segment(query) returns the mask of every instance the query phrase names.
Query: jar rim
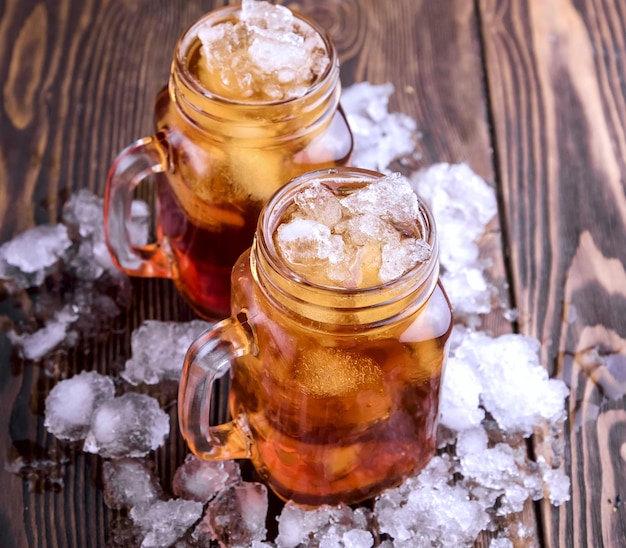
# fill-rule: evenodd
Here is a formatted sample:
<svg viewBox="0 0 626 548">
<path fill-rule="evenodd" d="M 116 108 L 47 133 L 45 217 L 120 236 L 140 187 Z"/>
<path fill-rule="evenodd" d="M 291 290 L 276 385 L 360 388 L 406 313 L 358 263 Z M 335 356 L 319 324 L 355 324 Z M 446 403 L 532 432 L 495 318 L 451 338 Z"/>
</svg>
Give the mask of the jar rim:
<svg viewBox="0 0 626 548">
<path fill-rule="evenodd" d="M 323 73 L 308 87 L 306 93 L 300 96 L 286 99 L 263 101 L 247 101 L 229 98 L 212 92 L 204 87 L 200 83 L 190 72 L 185 61 L 189 50 L 194 40 L 198 38 L 198 29 L 214 19 L 214 25 L 229 20 L 232 16 L 241 11 L 241 4 L 232 6 L 226 6 L 209 12 L 189 26 L 182 34 L 176 44 L 173 62 L 174 67 L 185 86 L 193 92 L 207 99 L 226 105 L 236 106 L 240 108 L 248 107 L 253 108 L 292 104 L 316 94 L 320 88 L 324 88 L 328 80 L 332 75 L 334 70 L 338 69 L 338 57 L 336 49 L 330 35 L 314 21 L 308 17 L 296 11 L 292 11 L 295 18 L 310 26 L 322 39 L 329 57 L 329 62 Z"/>
</svg>

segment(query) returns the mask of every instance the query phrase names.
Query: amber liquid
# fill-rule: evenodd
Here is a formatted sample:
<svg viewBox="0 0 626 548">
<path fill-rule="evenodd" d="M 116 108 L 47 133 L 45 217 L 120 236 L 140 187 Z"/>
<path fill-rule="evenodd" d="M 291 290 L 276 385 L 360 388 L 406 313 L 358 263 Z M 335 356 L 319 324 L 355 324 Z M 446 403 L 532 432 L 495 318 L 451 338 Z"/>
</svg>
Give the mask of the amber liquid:
<svg viewBox="0 0 626 548">
<path fill-rule="evenodd" d="M 258 355 L 238 359 L 231 373 L 231 413 L 235 416 L 245 413 L 254 444 L 252 460 L 260 475 L 281 498 L 312 506 L 323 504 L 356 503 L 379 494 L 382 490 L 396 485 L 425 466 L 434 453 L 440 388 L 447 341 L 451 328 L 451 317 L 445 332 L 434 336 L 412 329 L 411 333 L 419 342 L 400 342 L 398 336 L 408 328 L 406 322 L 375 334 L 360 333 L 357 325 L 353 334 L 341 336 L 307 332 L 275 312 L 267 318 L 254 297 L 246 303 L 255 329 Z M 448 306 L 446 297 L 438 301 Z"/>
<path fill-rule="evenodd" d="M 175 169 L 170 174 L 159 176 L 158 192 L 159 202 L 159 236 L 171 250 L 173 278 L 180 292 L 200 315 L 209 318 L 220 318 L 230 315 L 230 273 L 237 258 L 251 245 L 261 207 L 273 193 L 295 176 L 314 170 L 346 165 L 352 150 L 352 136 L 340 108 L 324 131 L 306 139 L 282 140 L 280 146 L 268 147 L 267 131 L 272 122 L 263 123 L 263 137 L 256 140 L 252 137 L 216 140 L 213 135 L 189 124 L 172 105 L 168 92 L 165 88 L 156 98 L 156 127 L 167 132 Z M 298 112 L 294 110 L 293 117 L 297 120 Z"/>
</svg>

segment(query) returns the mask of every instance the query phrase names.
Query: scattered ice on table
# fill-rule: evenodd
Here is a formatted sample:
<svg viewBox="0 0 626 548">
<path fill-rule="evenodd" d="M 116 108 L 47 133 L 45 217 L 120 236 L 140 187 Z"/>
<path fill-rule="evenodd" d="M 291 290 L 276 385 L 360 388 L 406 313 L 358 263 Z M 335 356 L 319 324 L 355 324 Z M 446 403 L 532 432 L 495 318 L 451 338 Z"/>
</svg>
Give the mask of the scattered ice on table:
<svg viewBox="0 0 626 548">
<path fill-rule="evenodd" d="M 291 99 L 304 95 L 312 83 L 323 74 L 330 62 L 323 40 L 309 25 L 298 22 L 288 8 L 263 1 L 243 3 L 239 21 L 222 23 L 212 26 L 204 26 L 199 29 L 198 36 L 202 43 L 202 54 L 206 66 L 200 66 L 198 76 L 202 84 L 213 93 L 231 98 L 238 98 L 259 101 L 273 101 Z"/>
<path fill-rule="evenodd" d="M 171 499 L 166 501 L 157 501 L 152 504 L 140 504 L 133 507 L 130 512 L 130 516 L 133 521 L 141 530 L 143 537 L 141 548 L 162 548 L 172 546 L 177 540 L 181 538 L 192 525 L 202 517 L 203 505 L 199 502 L 177 499 Z"/>
<path fill-rule="evenodd" d="M 72 306 L 66 306 L 54 314 L 53 318 L 47 320 L 44 326 L 32 333 L 27 333 L 19 334 L 14 331 L 9 331 L 7 335 L 11 341 L 19 350 L 23 357 L 29 360 L 38 360 L 65 342 L 72 342 L 75 338 L 75 334 L 71 329 L 72 324 L 78 319 L 78 315 L 74 311 Z"/>
<path fill-rule="evenodd" d="M 201 459 L 189 454 L 183 464 L 176 470 L 172 483 L 173 493 L 179 498 L 206 503 L 218 492 L 241 480 L 241 473 L 237 461 L 209 461 Z"/>
<path fill-rule="evenodd" d="M 564 418 L 564 401 L 569 392 L 565 384 L 558 379 L 549 379 L 547 372 L 539 361 L 538 353 L 540 345 L 536 339 L 510 333 L 493 339 L 484 333 L 467 330 L 457 326 L 453 333 L 450 355 L 453 371 L 464 367 L 472 371 L 480 386 L 480 403 L 497 422 L 501 429 L 511 432 L 518 432 L 528 436 L 532 434 L 533 428 L 545 421 L 555 423 Z M 471 414 L 475 412 L 475 384 L 468 384 L 469 392 L 465 393 L 465 387 L 456 381 L 444 383 L 442 401 L 443 408 L 442 417 L 446 427 L 446 406 L 452 401 L 458 415 L 463 413 L 458 407 L 464 403 L 468 403 L 467 412 Z"/>
<path fill-rule="evenodd" d="M 369 548 L 374 545 L 374 539 L 371 532 L 371 518 L 369 510 L 362 508 L 353 509 L 345 505 L 333 506 L 324 505 L 314 509 L 306 509 L 289 501 L 284 507 L 278 519 L 279 534 L 276 539 L 276 547 L 281 548 L 294 548 L 298 546 L 331 546 L 357 548 Z"/>
<path fill-rule="evenodd" d="M 496 538 L 498 539 L 493 539 L 490 541 L 489 548 L 514 548 L 514 544 L 513 543 L 510 539 L 506 538 Z"/>
<path fill-rule="evenodd" d="M 493 290 L 484 276 L 484 271 L 489 265 L 479 258 L 478 242 L 488 224 L 497 213 L 497 204 L 494 190 L 465 164 L 452 165 L 445 163 L 439 163 L 414 173 L 411 177 L 413 188 L 429 207 L 435 219 L 439 239 L 440 263 L 444 270 L 441 278 L 458 319 L 478 314 L 485 314 L 491 312 L 491 299 Z"/>
<path fill-rule="evenodd" d="M 457 548 L 461 546 L 470 546 L 482 530 L 486 528 L 490 521 L 490 517 L 481 503 L 470 498 L 467 489 L 460 485 L 451 485 L 452 464 L 448 455 L 435 456 L 421 474 L 405 481 L 401 486 L 384 492 L 375 502 L 374 511 L 382 533 L 388 533 L 394 540 L 393 547 L 435 546 Z"/>
<path fill-rule="evenodd" d="M 204 518 L 195 529 L 192 536 L 196 541 L 212 539 L 219 542 L 220 546 L 229 547 L 249 547 L 255 542 L 261 542 L 265 540 L 268 531 L 265 526 L 268 508 L 268 498 L 266 486 L 260 483 L 248 482 L 240 482 L 223 490 L 208 504 Z"/>
<path fill-rule="evenodd" d="M 134 385 L 142 383 L 149 384 L 155 384 L 166 380 L 179 381 L 180 375 L 186 352 L 191 344 L 202 332 L 211 327 L 210 323 L 199 320 L 184 323 L 147 320 L 140 327 L 133 331 L 131 338 L 131 345 L 132 357 L 126 361 L 125 368 L 121 375 L 125 380 Z"/>
<path fill-rule="evenodd" d="M 354 139 L 354 147 L 351 159 L 351 165 L 386 173 L 390 172 L 389 167 L 392 162 L 414 153 L 416 141 L 416 134 L 417 124 L 413 119 L 402 113 L 388 113 L 388 102 L 395 89 L 392 83 L 374 85 L 367 82 L 361 82 L 344 89 L 341 98 L 341 103 L 349 123 Z"/>
<path fill-rule="evenodd" d="M 4 279 L 5 286 L 24 303 L 28 303 L 29 317 L 17 325 L 6 324 L 5 328 L 11 340 L 27 360 L 39 360 L 58 347 L 74 347 L 82 337 L 92 338 L 108 333 L 121 310 L 130 300 L 131 287 L 127 277 L 114 267 L 104 240 L 103 200 L 84 189 L 72 195 L 63 207 L 63 224 L 51 226 L 43 225 L 27 231 L 0 247 L 0 279 Z M 146 243 L 149 221 L 148 207 L 144 202 L 133 201 L 131 222 L 128 228 L 133 242 L 138 245 Z M 59 295 L 48 291 L 43 286 L 46 277 L 56 274 L 55 284 L 60 287 Z"/>
<path fill-rule="evenodd" d="M 70 265 L 80 279 L 89 280 L 94 280 L 100 277 L 106 270 L 114 274 L 119 274 L 112 260 L 105 241 L 103 212 L 104 200 L 84 188 L 69 197 L 63 208 L 63 221 L 75 235 L 75 239 L 80 242 L 78 252 L 73 258 Z M 131 242 L 135 245 L 144 245 L 148 242 L 149 222 L 149 209 L 146 203 L 135 199 L 131 204 L 131 221 L 127 226 Z"/>
<path fill-rule="evenodd" d="M 93 372 L 82 372 L 55 385 L 45 400 L 45 415 L 44 426 L 58 438 L 75 441 L 85 438 L 89 430 L 92 417 L 95 409 L 104 402 L 113 398 L 115 394 L 115 387 L 112 378 Z"/>
<path fill-rule="evenodd" d="M 544 495 L 548 497 L 552 505 L 558 506 L 570 500 L 571 480 L 561 469 L 553 468 L 547 464 L 543 456 L 538 456 L 537 462 L 541 471 L 544 484 Z"/>
<path fill-rule="evenodd" d="M 161 410 L 156 399 L 146 395 L 129 392 L 119 397 L 106 401 L 96 409 L 92 417 L 90 430 L 85 440 L 84 450 L 93 453 L 97 453 L 106 458 L 141 457 L 162 445 L 170 431 L 169 416 Z"/>
<path fill-rule="evenodd" d="M 0 247 L 0 279 L 19 289 L 23 289 L 40 285 L 60 260 L 65 259 L 72 244 L 65 226 L 61 224 L 55 225 L 41 225 L 28 230 L 20 234 Z"/>
<path fill-rule="evenodd" d="M 103 481 L 105 502 L 110 509 L 129 509 L 138 505 L 151 505 L 163 496 L 162 488 L 154 474 L 142 460 L 127 458 L 111 460 L 105 460 L 103 464 Z"/>
</svg>

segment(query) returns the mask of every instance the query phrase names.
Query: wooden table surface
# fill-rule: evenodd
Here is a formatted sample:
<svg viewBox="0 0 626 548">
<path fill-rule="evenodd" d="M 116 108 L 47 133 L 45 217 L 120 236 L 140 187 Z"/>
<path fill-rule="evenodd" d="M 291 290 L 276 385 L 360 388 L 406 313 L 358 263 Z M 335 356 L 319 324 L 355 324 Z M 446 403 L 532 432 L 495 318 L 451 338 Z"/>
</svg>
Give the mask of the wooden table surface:
<svg viewBox="0 0 626 548">
<path fill-rule="evenodd" d="M 484 325 L 495 334 L 513 331 L 536 337 L 542 342 L 541 359 L 550 374 L 570 384 L 563 468 L 572 480 L 572 500 L 557 509 L 542 501 L 519 518 L 536 528 L 538 546 L 626 546 L 626 508 L 619 502 L 626 497 L 626 398 L 606 399 L 594 380 L 605 371 L 601 358 L 626 355 L 626 6 L 624 0 L 303 0 L 285 3 L 313 16 L 334 38 L 341 56 L 343 85 L 361 81 L 396 84 L 390 110 L 402 111 L 416 120 L 422 135 L 418 145 L 422 167 L 437 162 L 466 162 L 498 190 L 499 218 L 484 241 L 483 253 L 494 260 L 490 273 L 505 299 L 520 312 L 513 325 L 495 312 Z M 203 0 L 0 0 L 0 242 L 38 224 L 59 222 L 60 208 L 71 192 L 86 188 L 102 196 L 108 167 L 119 150 L 137 138 L 151 133 L 154 95 L 166 81 L 175 42 L 185 28 L 204 13 L 226 2 Z M 0 547 L 103 547 L 116 525 L 99 489 L 101 461 L 56 441 L 43 427 L 43 399 L 58 379 L 83 370 L 107 371 L 130 354 L 130 332 L 145 319 L 186 320 L 194 317 L 166 280 L 133 281 L 135 299 L 120 321 L 121 330 L 102 342 L 86 341 L 73 351 L 56 355 L 53 368 L 20 361 L 4 335 L 0 335 L 0 461 L 18 454 L 48 456 L 60 453 L 69 460 L 54 472 L 63 480 L 63 489 L 29 489 L 23 478 L 0 469 Z M 176 429 L 171 443 L 154 454 L 155 469 L 165 483 L 187 453 Z M 598 417 L 573 428 L 575 415 L 599 405 Z M 531 450 L 542 455 L 541 435 L 535 437 Z M 2 300 L 0 314 L 10 314 L 13 306 Z M 587 360 L 595 347 L 601 359 Z"/>
</svg>

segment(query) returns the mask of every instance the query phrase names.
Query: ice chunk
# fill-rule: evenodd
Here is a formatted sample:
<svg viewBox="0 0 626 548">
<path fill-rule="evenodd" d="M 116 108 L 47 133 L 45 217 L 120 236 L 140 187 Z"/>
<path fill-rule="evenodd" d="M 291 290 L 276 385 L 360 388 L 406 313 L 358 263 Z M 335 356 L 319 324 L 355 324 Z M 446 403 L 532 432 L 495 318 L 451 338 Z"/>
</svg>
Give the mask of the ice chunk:
<svg viewBox="0 0 626 548">
<path fill-rule="evenodd" d="M 441 280 L 456 315 L 466 317 L 478 314 L 488 314 L 492 309 L 491 300 L 496 290 L 488 282 L 484 275 L 482 267 L 468 266 L 459 269 L 455 271 L 446 271 L 441 276 Z"/>
<path fill-rule="evenodd" d="M 115 394 L 115 388 L 112 378 L 93 372 L 82 372 L 58 383 L 50 392 L 45 401 L 45 413 L 44 426 L 53 434 L 60 439 L 77 440 L 85 438 L 89 430 L 92 416 L 96 408 L 104 402 L 113 398 Z"/>
<path fill-rule="evenodd" d="M 8 332 L 8 336 L 12 343 L 19 348 L 23 357 L 29 360 L 38 360 L 42 358 L 49 352 L 56 348 L 68 338 L 68 330 L 73 323 L 78 319 L 78 315 L 74 312 L 72 306 L 65 306 L 63 309 L 55 313 L 53 318 L 47 321 L 43 327 L 32 333 L 27 333 L 19 334 L 13 331 Z"/>
<path fill-rule="evenodd" d="M 170 427 L 168 415 L 161 410 L 156 399 L 146 395 L 129 392 L 120 397 L 105 402 L 96 409 L 92 417 L 91 426 L 84 445 L 84 450 L 88 452 L 97 453 L 106 458 L 141 457 L 162 445 Z"/>
<path fill-rule="evenodd" d="M 318 183 L 316 183 L 304 189 L 295 196 L 294 200 L 305 218 L 325 225 L 330 228 L 334 227 L 342 218 L 342 210 L 340 201 L 330 189 Z"/>
<path fill-rule="evenodd" d="M 242 6 L 239 20 L 200 28 L 198 32 L 205 65 L 199 67 L 198 79 L 211 92 L 233 99 L 253 101 L 274 101 L 292 99 L 304 95 L 312 83 L 323 74 L 329 64 L 329 60 L 325 45 L 318 33 L 305 23 L 296 20 L 289 8 L 260 1 Z"/>
<path fill-rule="evenodd" d="M 131 341 L 132 358 L 125 363 L 125 370 L 120 374 L 124 379 L 134 385 L 142 383 L 153 384 L 166 380 L 178 381 L 182 368 L 186 351 L 194 340 L 204 331 L 210 328 L 212 324 L 199 320 L 184 323 L 147 320 L 137 329 L 132 332 Z"/>
<path fill-rule="evenodd" d="M 491 309 L 491 297 L 495 290 L 489 284 L 484 274 L 487 264 L 479 258 L 478 241 L 483 234 L 487 225 L 497 213 L 497 204 L 494 190 L 465 164 L 452 165 L 441 162 L 411 175 L 411 182 L 416 192 L 428 205 L 435 219 L 439 237 L 440 263 L 444 270 L 442 279 L 458 319 L 488 313 Z"/>
<path fill-rule="evenodd" d="M 240 470 L 238 464 L 234 461 L 206 461 L 189 454 L 185 461 L 177 470 L 174 476 L 172 488 L 175 495 L 180 498 L 205 503 L 217 493 L 229 486 L 240 481 Z"/>
<path fill-rule="evenodd" d="M 571 479 L 560 469 L 551 468 L 545 461 L 544 457 L 539 456 L 537 460 L 541 471 L 544 484 L 544 491 L 553 505 L 558 506 L 570 500 Z"/>
<path fill-rule="evenodd" d="M 262 483 L 242 482 L 231 486 L 222 491 L 208 504 L 205 516 L 195 530 L 192 536 L 197 540 L 208 538 L 219 541 L 220 546 L 237 547 L 246 547 L 265 540 L 267 533 L 265 525 L 268 508 L 267 488 Z"/>
<path fill-rule="evenodd" d="M 370 213 L 398 227 L 407 227 L 412 232 L 421 219 L 419 208 L 418 199 L 407 180 L 397 174 L 375 180 L 365 187 L 354 192 L 342 199 L 341 204 L 353 215 Z"/>
<path fill-rule="evenodd" d="M 349 123 L 354 139 L 354 147 L 351 159 L 352 165 L 385 173 L 389 172 L 389 166 L 393 161 L 415 153 L 417 124 L 413 119 L 403 113 L 388 113 L 388 102 L 395 89 L 392 83 L 374 85 L 367 82 L 362 82 L 343 89 L 341 101 Z"/>
<path fill-rule="evenodd" d="M 35 227 L 20 234 L 0 247 L 0 279 L 9 280 L 18 288 L 25 288 L 37 286 L 42 284 L 46 276 L 68 252 L 72 244 L 65 226 L 61 224 L 55 225 L 42 225 Z"/>
<path fill-rule="evenodd" d="M 461 331 L 455 328 L 462 338 L 457 347 L 452 350 L 451 355 L 473 371 L 481 384 L 480 400 L 482 405 L 493 417 L 501 428 L 510 432 L 520 432 L 527 436 L 533 433 L 533 428 L 541 423 L 542 419 L 553 423 L 561 419 L 564 413 L 564 401 L 569 392 L 562 381 L 555 379 L 549 379 L 546 371 L 539 362 L 538 352 L 540 345 L 536 339 L 514 334 L 509 334 L 494 338 L 480 332 Z"/>
<path fill-rule="evenodd" d="M 379 278 L 382 284 L 396 279 L 400 277 L 418 264 L 426 261 L 430 258 L 432 251 L 430 247 L 424 240 L 418 239 L 405 239 L 395 243 L 387 243 L 383 244 L 382 249 L 381 266 L 379 272 Z"/>
<path fill-rule="evenodd" d="M 364 508 L 358 508 L 354 510 L 345 505 L 333 506 L 324 505 L 314 509 L 306 509 L 289 501 L 284 507 L 278 519 L 278 535 L 276 539 L 277 548 L 294 548 L 298 546 L 340 546 L 357 548 L 373 546 L 374 540 L 370 531 L 370 512 Z"/>
<path fill-rule="evenodd" d="M 157 501 L 162 495 L 162 489 L 157 479 L 149 468 L 141 461 L 134 459 L 124 458 L 116 460 L 106 460 L 103 464 L 103 478 L 105 502 L 109 508 L 118 509 L 131 508 L 138 505 L 150 505 Z"/>
<path fill-rule="evenodd" d="M 202 514 L 203 507 L 201 503 L 187 500 L 172 499 L 165 501 L 157 501 L 150 505 L 139 505 L 132 508 L 130 514 L 133 521 L 141 530 L 144 538 L 141 544 L 141 548 L 162 548 L 172 546 L 177 540 L 181 538 L 192 525 L 199 520 Z"/>
<path fill-rule="evenodd" d="M 444 380 L 442 388 L 440 407 L 440 424 L 454 431 L 458 432 L 479 425 L 484 417 L 484 410 L 479 407 L 482 385 L 471 367 L 467 367 L 465 363 L 459 360 L 454 356 L 450 356 L 446 364 Z"/>
</svg>

